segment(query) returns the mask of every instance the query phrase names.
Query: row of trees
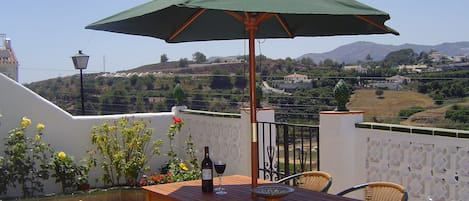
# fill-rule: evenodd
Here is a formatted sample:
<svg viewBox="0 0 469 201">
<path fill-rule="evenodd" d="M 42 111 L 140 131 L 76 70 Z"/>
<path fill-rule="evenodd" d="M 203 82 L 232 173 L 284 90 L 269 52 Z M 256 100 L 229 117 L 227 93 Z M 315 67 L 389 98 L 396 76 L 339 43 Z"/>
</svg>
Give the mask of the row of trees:
<svg viewBox="0 0 469 201">
<path fill-rule="evenodd" d="M 206 56 L 202 53 L 200 52 L 196 52 L 192 55 L 193 57 L 193 61 L 195 61 L 195 63 L 203 63 L 207 61 L 207 60 Z M 182 67 L 186 67 L 189 62 L 187 58 L 181 58 L 179 61 L 179 66 Z M 169 61 L 167 54 L 162 54 L 160 57 L 160 63 L 165 63 Z"/>
</svg>

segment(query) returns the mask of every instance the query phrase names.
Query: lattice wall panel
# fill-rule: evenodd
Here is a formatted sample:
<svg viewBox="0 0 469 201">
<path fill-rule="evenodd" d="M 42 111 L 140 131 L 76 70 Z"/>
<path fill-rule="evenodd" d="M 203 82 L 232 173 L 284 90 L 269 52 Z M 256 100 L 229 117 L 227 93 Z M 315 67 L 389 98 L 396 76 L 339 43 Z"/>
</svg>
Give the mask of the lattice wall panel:
<svg viewBox="0 0 469 201">
<path fill-rule="evenodd" d="M 441 143 L 436 139 L 434 143 L 422 142 L 417 142 L 417 140 L 406 140 L 389 138 L 369 137 L 367 139 L 366 173 L 368 181 L 377 181 L 381 180 L 399 183 L 405 186 L 409 192 L 409 196 L 410 200 L 426 200 L 430 195 L 434 201 L 455 200 L 465 201 L 469 200 L 469 147 L 452 145 Z"/>
</svg>

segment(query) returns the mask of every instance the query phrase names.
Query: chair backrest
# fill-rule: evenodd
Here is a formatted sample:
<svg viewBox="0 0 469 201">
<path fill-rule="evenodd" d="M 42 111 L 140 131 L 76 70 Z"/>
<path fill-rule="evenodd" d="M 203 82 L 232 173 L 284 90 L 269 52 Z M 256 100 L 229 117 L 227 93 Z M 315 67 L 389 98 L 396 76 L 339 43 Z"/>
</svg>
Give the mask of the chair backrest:
<svg viewBox="0 0 469 201">
<path fill-rule="evenodd" d="M 395 183 L 389 182 L 381 181 L 379 182 L 371 182 L 355 186 L 338 193 L 338 195 L 342 196 L 346 194 L 360 189 L 364 189 L 364 200 L 367 201 L 407 201 L 408 197 L 407 192 L 403 186 Z"/>
<path fill-rule="evenodd" d="M 304 172 L 289 176 L 277 181 L 277 183 L 284 183 L 288 181 L 295 181 L 294 185 L 303 188 L 315 191 L 322 192 L 327 192 L 332 184 L 332 177 L 329 173 L 321 171 L 307 171 L 309 172 Z"/>
<path fill-rule="evenodd" d="M 298 182 L 298 186 L 302 188 L 313 190 L 313 191 L 326 192 L 328 191 L 332 183 L 332 178 L 330 174 L 326 172 L 320 171 L 311 171 L 307 172 L 304 172 L 302 176 L 299 177 Z"/>
</svg>

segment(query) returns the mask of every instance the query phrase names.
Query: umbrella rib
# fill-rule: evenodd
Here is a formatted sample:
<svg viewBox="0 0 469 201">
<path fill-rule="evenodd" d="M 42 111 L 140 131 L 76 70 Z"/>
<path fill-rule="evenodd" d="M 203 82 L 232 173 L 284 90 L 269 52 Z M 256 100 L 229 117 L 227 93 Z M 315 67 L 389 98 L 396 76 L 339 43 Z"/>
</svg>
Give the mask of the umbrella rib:
<svg viewBox="0 0 469 201">
<path fill-rule="evenodd" d="M 171 34 L 168 39 L 170 41 L 174 39 L 176 37 L 185 29 L 196 19 L 207 9 L 204 8 L 202 9 L 200 9 L 196 12 L 178 28 L 177 27 L 176 31 Z"/>
<path fill-rule="evenodd" d="M 389 29 L 383 25 L 381 25 L 372 20 L 365 16 L 361 15 L 355 15 L 355 17 L 364 21 L 384 31 L 394 33 L 392 34 L 399 35 L 394 31 Z"/>
<path fill-rule="evenodd" d="M 226 13 L 238 20 L 242 22 L 244 21 L 244 18 L 239 14 L 233 11 L 223 11 Z"/>
<path fill-rule="evenodd" d="M 282 20 L 278 14 L 275 14 L 275 16 L 277 20 L 281 25 L 284 30 L 288 35 L 289 37 L 293 37 L 293 35 L 290 30 L 288 26 L 287 28 L 286 22 L 285 24 L 284 20 Z"/>
</svg>

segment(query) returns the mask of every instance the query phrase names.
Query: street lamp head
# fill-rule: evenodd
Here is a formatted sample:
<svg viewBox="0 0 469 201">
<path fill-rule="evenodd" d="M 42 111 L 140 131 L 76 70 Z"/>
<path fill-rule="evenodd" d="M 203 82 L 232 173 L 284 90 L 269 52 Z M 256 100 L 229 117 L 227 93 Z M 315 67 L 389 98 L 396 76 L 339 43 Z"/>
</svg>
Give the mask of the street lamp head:
<svg viewBox="0 0 469 201">
<path fill-rule="evenodd" d="M 72 56 L 72 59 L 75 69 L 81 70 L 82 69 L 86 69 L 87 67 L 89 56 L 84 54 L 83 54 L 81 50 L 79 50 L 77 55 Z"/>
</svg>

